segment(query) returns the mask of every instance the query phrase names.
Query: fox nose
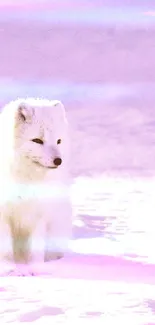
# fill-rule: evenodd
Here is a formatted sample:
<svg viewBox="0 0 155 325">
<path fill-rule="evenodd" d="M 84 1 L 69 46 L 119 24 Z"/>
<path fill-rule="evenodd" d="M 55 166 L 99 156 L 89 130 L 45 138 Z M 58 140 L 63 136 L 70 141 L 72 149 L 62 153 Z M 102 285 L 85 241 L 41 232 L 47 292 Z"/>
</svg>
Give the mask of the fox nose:
<svg viewBox="0 0 155 325">
<path fill-rule="evenodd" d="M 62 161 L 62 159 L 58 157 L 56 158 L 55 158 L 53 162 L 55 166 L 57 166 L 61 165 Z"/>
</svg>

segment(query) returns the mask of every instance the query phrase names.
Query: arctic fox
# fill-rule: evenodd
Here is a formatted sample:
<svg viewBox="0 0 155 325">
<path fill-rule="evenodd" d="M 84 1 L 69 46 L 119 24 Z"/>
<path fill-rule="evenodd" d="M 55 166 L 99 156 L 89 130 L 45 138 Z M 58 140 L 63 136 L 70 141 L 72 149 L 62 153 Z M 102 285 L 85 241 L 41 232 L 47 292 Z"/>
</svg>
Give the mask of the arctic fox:
<svg viewBox="0 0 155 325">
<path fill-rule="evenodd" d="M 24 266 L 39 262 L 44 262 L 61 258 L 68 249 L 68 245 L 72 230 L 72 210 L 69 193 L 69 148 L 68 125 L 63 104 L 57 100 L 52 101 L 45 99 L 25 98 L 27 99 L 18 99 L 9 103 L 4 107 L 0 116 L 0 185 L 0 255 L 1 261 L 13 261 L 18 270 L 22 264 Z"/>
</svg>

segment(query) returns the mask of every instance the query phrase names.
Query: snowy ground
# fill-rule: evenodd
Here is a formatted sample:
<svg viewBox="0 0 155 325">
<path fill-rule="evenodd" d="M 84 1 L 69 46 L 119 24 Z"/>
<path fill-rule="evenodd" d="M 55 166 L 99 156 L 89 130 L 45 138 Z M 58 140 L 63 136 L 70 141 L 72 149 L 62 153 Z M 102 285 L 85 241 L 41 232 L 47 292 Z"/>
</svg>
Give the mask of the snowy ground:
<svg viewBox="0 0 155 325">
<path fill-rule="evenodd" d="M 69 0 L 49 1 L 22 1 L 0 0 L 0 100 L 2 104 L 9 100 L 18 96 L 35 96 L 56 97 L 62 99 L 66 107 L 71 128 L 72 149 L 71 172 L 73 177 L 72 200 L 77 216 L 74 227 L 74 237 L 70 244 L 73 253 L 62 260 L 50 264 L 51 275 L 29 278 L 0 277 L 0 319 L 2 324 L 12 323 L 17 324 L 57 324 L 61 323 L 72 324 L 76 321 L 80 324 L 114 324 L 155 325 L 155 258 L 154 254 L 155 240 L 154 220 L 155 202 L 154 198 L 155 188 L 155 127 L 155 95 L 154 91 L 155 81 L 155 63 L 154 30 L 155 26 L 154 7 L 154 0 L 141 1 L 137 0 L 131 5 L 131 1 L 114 0 L 74 1 Z"/>
<path fill-rule="evenodd" d="M 1 303 L 0 307 L 1 313 L 1 320 L 2 324 L 12 323 L 19 324 L 45 324 L 72 324 L 76 321 L 82 324 L 104 324 L 113 324 L 113 322 L 118 322 L 122 325 L 125 323 L 132 324 L 153 324 L 154 316 L 154 288 L 142 285 L 128 285 L 120 282 L 114 283 L 106 281 L 89 281 L 78 280 L 46 279 L 19 278 L 17 283 L 16 279 L 5 279 L 1 292 Z"/>
<path fill-rule="evenodd" d="M 1 303 L 0 307 L 1 313 L 1 322 L 4 324 L 10 323 L 21 324 L 45 324 L 72 324 L 76 321 L 82 324 L 103 324 L 104 321 L 107 324 L 113 324 L 113 322 L 118 322 L 122 325 L 125 323 L 132 324 L 153 324 L 154 303 L 153 300 L 154 294 L 153 287 L 129 285 L 117 282 L 115 283 L 102 281 L 65 280 L 59 279 L 30 279 L 26 278 L 20 279 L 18 281 L 9 279 L 3 281 L 5 289 L 1 291 Z"/>
<path fill-rule="evenodd" d="M 126 322 L 136 324 L 155 324 L 155 262 L 154 251 L 155 239 L 153 226 L 154 216 L 154 201 L 155 183 L 153 179 L 132 179 L 103 177 L 102 179 L 77 179 L 72 192 L 74 206 L 78 215 L 74 229 L 74 238 L 71 242 L 72 254 L 64 259 L 49 264 L 49 275 L 30 278 L 1 277 L 0 284 L 0 319 L 3 324 L 13 323 L 17 324 L 24 323 L 43 324 L 44 322 L 57 324 L 64 323 L 71 324 L 75 321 L 79 321 L 83 324 L 92 322 L 111 324 L 115 321 L 122 325 Z"/>
</svg>

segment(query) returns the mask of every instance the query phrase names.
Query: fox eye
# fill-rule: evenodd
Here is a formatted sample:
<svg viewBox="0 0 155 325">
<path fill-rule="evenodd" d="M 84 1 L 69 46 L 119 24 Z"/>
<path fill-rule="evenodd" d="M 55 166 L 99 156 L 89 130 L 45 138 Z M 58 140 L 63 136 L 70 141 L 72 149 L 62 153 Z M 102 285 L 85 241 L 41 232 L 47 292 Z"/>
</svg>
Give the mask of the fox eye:
<svg viewBox="0 0 155 325">
<path fill-rule="evenodd" d="M 61 144 L 61 139 L 58 139 L 57 142 L 57 144 Z"/>
<path fill-rule="evenodd" d="M 34 138 L 33 140 L 32 138 L 32 142 L 36 142 L 35 143 L 43 145 L 44 144 L 43 140 L 42 140 L 38 138 Z"/>
</svg>

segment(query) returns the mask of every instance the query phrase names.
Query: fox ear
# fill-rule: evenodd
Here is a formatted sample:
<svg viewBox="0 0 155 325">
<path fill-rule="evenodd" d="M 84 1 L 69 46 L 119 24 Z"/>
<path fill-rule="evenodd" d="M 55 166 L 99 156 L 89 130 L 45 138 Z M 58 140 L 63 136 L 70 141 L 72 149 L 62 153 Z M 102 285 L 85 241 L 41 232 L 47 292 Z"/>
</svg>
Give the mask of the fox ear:
<svg viewBox="0 0 155 325">
<path fill-rule="evenodd" d="M 18 119 L 23 122 L 31 121 L 30 120 L 33 114 L 33 108 L 26 103 L 22 102 L 18 105 Z"/>
<path fill-rule="evenodd" d="M 60 119 L 62 119 L 66 121 L 67 122 L 66 118 L 66 114 L 64 106 L 61 101 L 57 100 L 53 100 L 52 102 L 52 106 L 56 108 L 56 111 Z"/>
</svg>

